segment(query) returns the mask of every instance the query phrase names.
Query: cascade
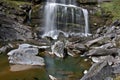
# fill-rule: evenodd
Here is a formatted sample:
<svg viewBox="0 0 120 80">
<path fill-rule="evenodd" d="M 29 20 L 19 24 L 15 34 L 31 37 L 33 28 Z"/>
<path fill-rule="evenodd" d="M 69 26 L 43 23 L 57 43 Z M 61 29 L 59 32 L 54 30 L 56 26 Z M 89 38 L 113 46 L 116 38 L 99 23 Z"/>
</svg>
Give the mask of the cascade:
<svg viewBox="0 0 120 80">
<path fill-rule="evenodd" d="M 84 15 L 85 21 L 85 36 L 87 36 L 89 32 L 89 28 L 88 19 L 88 11 L 86 9 L 82 9 Z"/>
<path fill-rule="evenodd" d="M 44 33 L 42 37 L 49 36 L 53 38 L 53 39 L 57 39 L 58 36 L 61 31 L 67 38 L 68 36 L 68 35 L 81 33 L 85 35 L 86 36 L 87 36 L 89 32 L 88 17 L 88 12 L 87 10 L 80 7 L 76 6 L 76 4 L 75 0 L 47 0 L 47 2 L 45 6 L 44 13 Z"/>
</svg>

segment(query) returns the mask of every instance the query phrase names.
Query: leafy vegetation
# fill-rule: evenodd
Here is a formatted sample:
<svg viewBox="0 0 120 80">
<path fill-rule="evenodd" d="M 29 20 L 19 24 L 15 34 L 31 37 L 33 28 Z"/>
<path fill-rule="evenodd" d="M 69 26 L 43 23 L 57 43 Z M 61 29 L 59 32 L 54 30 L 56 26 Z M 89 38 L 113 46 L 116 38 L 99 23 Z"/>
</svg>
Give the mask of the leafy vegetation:
<svg viewBox="0 0 120 80">
<path fill-rule="evenodd" d="M 106 11 L 107 12 L 111 12 L 113 16 L 113 20 L 120 19 L 120 0 L 113 0 L 113 1 L 108 3 L 106 2 L 107 3 L 102 3 L 101 5 L 102 9 Z"/>
</svg>

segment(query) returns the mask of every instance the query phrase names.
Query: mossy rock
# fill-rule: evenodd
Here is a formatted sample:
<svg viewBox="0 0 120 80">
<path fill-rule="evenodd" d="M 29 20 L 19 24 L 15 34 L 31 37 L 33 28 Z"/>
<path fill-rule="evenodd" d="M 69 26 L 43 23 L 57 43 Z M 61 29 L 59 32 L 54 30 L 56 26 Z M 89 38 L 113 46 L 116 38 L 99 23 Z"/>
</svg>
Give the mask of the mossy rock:
<svg viewBox="0 0 120 80">
<path fill-rule="evenodd" d="M 18 6 L 26 4 L 28 5 L 32 5 L 31 4 L 30 2 L 26 2 L 23 0 L 0 0 L 0 2 L 3 2 L 8 5 L 16 9 L 20 9 L 20 7 Z"/>
<path fill-rule="evenodd" d="M 35 18 L 33 17 L 39 17 L 39 12 L 41 5 L 39 4 L 40 5 L 36 5 L 32 7 L 32 13 L 31 17 Z"/>
<path fill-rule="evenodd" d="M 32 10 L 31 17 L 32 21 L 31 25 L 33 26 L 42 24 L 43 22 L 42 23 L 44 12 L 44 6 L 43 8 L 44 4 L 45 3 L 43 3 L 36 5 L 32 6 Z"/>
</svg>

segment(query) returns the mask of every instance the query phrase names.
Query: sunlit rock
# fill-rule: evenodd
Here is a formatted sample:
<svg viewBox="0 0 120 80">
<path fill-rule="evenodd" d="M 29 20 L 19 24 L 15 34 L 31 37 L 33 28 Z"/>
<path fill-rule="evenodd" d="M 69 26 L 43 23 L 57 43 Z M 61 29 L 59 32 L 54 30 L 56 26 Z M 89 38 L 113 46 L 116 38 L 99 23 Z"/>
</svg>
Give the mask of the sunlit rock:
<svg viewBox="0 0 120 80">
<path fill-rule="evenodd" d="M 58 57 L 63 58 L 65 55 L 64 50 L 65 44 L 63 42 L 59 41 L 58 41 L 54 43 L 54 46 L 53 44 L 51 48 L 52 52 L 53 53 Z"/>
<path fill-rule="evenodd" d="M 10 65 L 11 64 L 20 64 L 33 65 L 38 65 L 42 66 L 45 65 L 44 60 L 42 57 L 36 56 L 38 53 L 38 48 L 32 48 L 28 47 L 31 45 L 25 44 L 23 48 L 23 44 L 21 47 L 20 45 L 18 49 L 11 50 L 13 51 L 8 52 L 8 54 L 6 54 L 10 57 L 8 57 Z"/>
<path fill-rule="evenodd" d="M 46 49 L 50 47 L 48 46 L 39 46 L 28 44 L 20 44 L 18 48 L 20 49 L 29 48 L 35 48 L 42 49 Z"/>
<path fill-rule="evenodd" d="M 58 79 L 51 75 L 49 75 L 49 78 L 52 80 L 58 80 Z"/>
<path fill-rule="evenodd" d="M 115 59 L 113 56 L 107 55 L 109 56 L 104 56 L 96 57 L 92 57 L 92 61 L 96 63 L 102 62 L 105 61 L 110 65 L 112 65 L 114 63 Z"/>
</svg>

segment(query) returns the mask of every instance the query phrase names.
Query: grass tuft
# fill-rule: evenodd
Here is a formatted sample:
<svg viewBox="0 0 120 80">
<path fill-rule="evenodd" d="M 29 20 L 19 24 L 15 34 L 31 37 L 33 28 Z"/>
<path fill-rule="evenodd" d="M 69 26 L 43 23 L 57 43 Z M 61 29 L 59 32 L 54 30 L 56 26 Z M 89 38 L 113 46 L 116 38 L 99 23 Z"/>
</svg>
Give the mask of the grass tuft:
<svg viewBox="0 0 120 80">
<path fill-rule="evenodd" d="M 106 11 L 107 12 L 111 12 L 113 16 L 113 20 L 120 19 L 120 0 L 112 0 L 114 1 L 107 3 L 109 2 L 103 3 L 101 5 L 102 9 Z"/>
</svg>

